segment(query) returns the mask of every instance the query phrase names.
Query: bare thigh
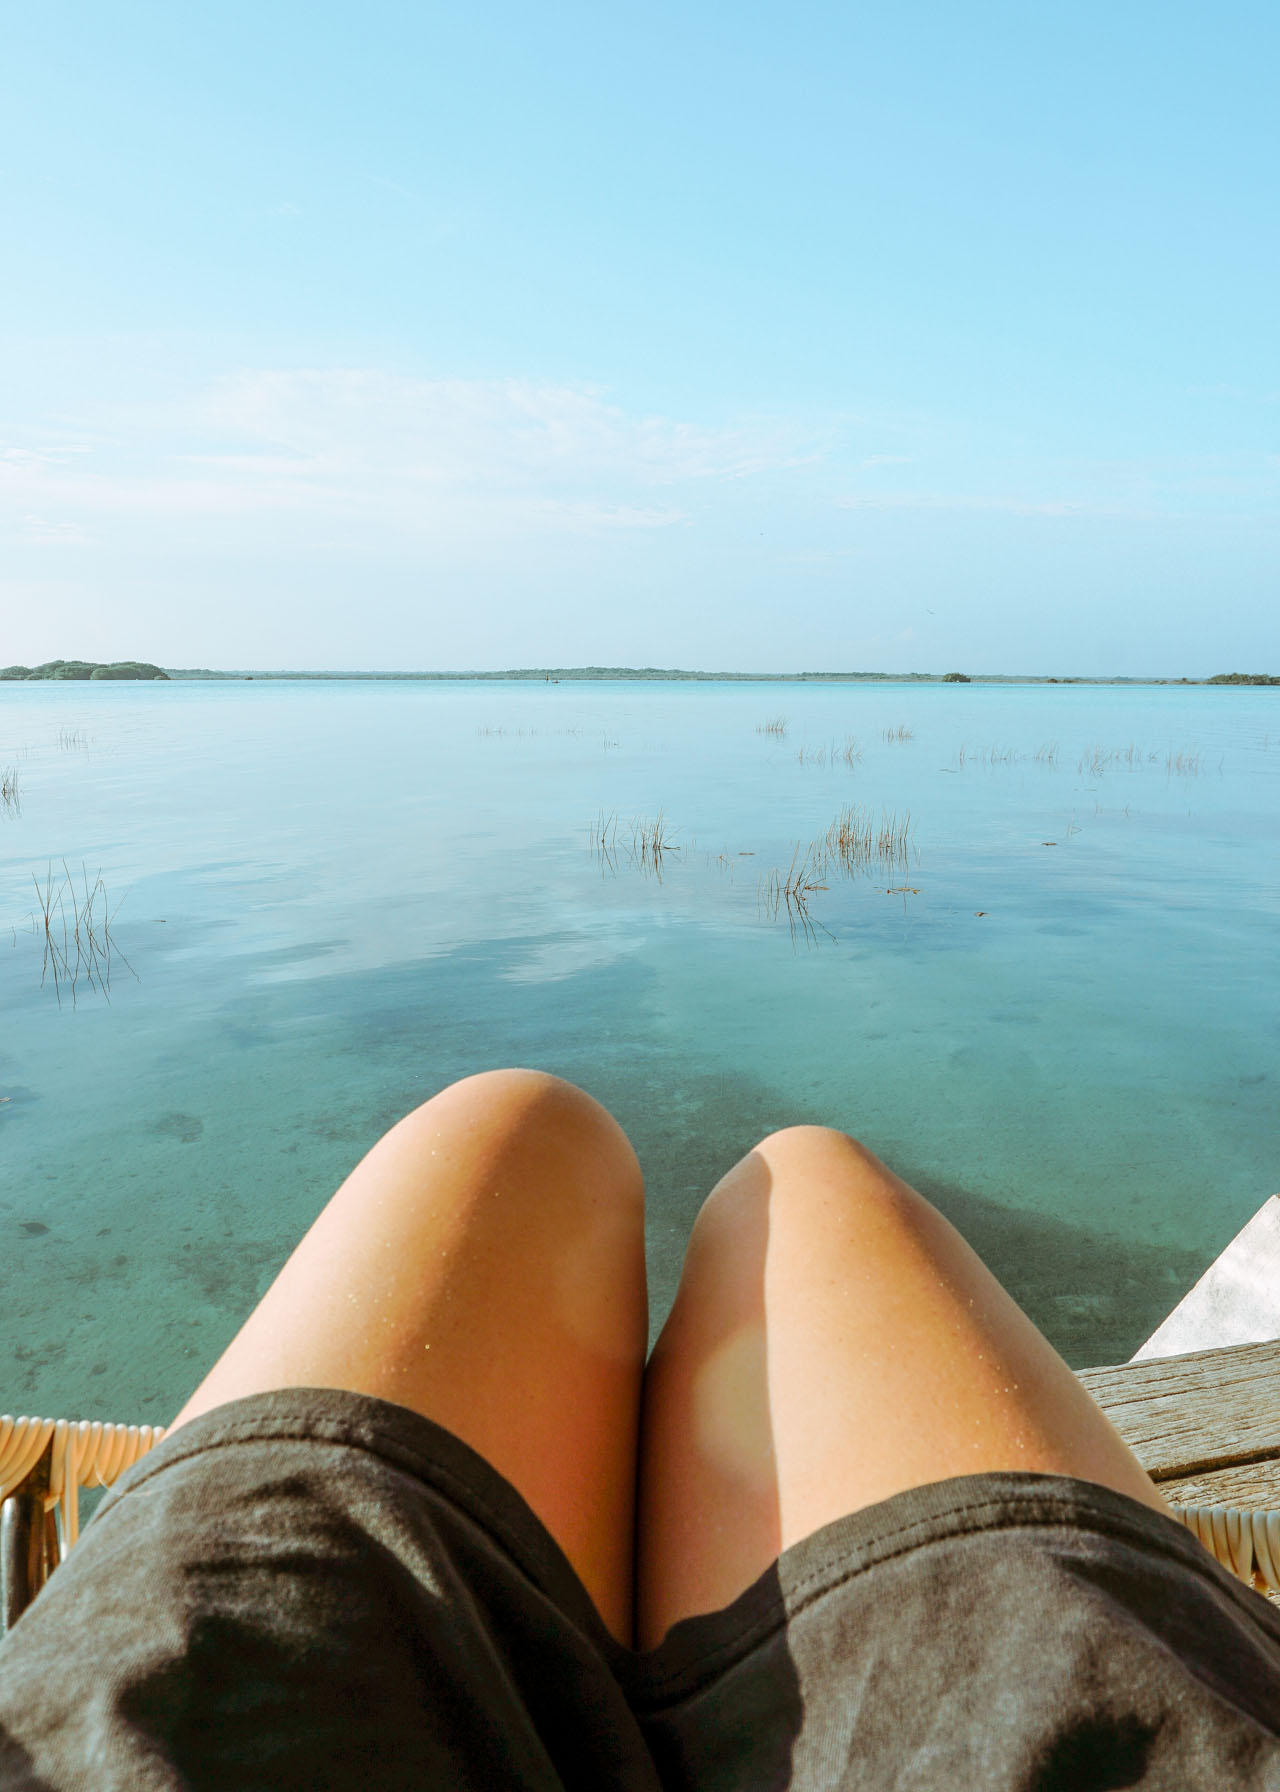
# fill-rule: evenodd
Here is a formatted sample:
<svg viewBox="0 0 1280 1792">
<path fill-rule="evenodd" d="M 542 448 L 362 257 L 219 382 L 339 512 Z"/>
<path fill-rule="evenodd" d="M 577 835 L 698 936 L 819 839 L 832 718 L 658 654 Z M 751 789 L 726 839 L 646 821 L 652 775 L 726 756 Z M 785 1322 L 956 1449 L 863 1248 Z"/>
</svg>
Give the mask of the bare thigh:
<svg viewBox="0 0 1280 1792">
<path fill-rule="evenodd" d="M 409 1115 L 374 1147 L 330 1201 L 245 1325 L 179 1415 L 175 1425 L 234 1397 L 289 1386 L 324 1386 L 372 1394 L 414 1409 L 455 1432 L 510 1479 L 560 1543 L 616 1636 L 629 1640 L 637 1414 L 647 1326 L 643 1239 L 643 1184 L 635 1156 L 617 1123 L 585 1093 L 542 1072 L 490 1072 L 455 1084 Z"/>
<path fill-rule="evenodd" d="M 762 1573 L 785 1547 L 849 1512 L 926 1482 L 987 1470 L 1054 1472 L 1102 1483 L 1165 1511 L 1151 1481 L 1071 1372 L 949 1223 L 866 1149 L 842 1133 L 804 1126 L 772 1135 L 736 1166 L 709 1197 L 694 1228 L 675 1304 L 645 1377 L 638 1535 L 638 1633 L 641 1646 L 652 1647 L 678 1618 L 726 1605 Z"/>
</svg>

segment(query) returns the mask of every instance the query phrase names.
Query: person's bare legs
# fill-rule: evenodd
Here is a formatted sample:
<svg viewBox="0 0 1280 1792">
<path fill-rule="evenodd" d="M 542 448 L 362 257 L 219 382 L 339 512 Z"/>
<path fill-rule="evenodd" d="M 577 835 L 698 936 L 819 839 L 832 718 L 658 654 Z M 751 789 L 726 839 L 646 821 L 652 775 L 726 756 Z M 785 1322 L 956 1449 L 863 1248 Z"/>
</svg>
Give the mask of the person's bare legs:
<svg viewBox="0 0 1280 1792">
<path fill-rule="evenodd" d="M 694 1227 L 675 1304 L 646 1371 L 641 1441 L 637 1631 L 641 1647 L 653 1647 L 679 1618 L 726 1605 L 768 1568 L 781 1550 L 842 1515 L 908 1488 L 957 1475 L 1000 1469 L 1059 1473 L 1099 1482 L 1166 1511 L 1151 1481 L 1077 1379 L 946 1220 L 862 1146 L 838 1131 L 799 1126 L 770 1136 L 727 1175 L 708 1199 Z"/>
<path fill-rule="evenodd" d="M 176 1425 L 237 1396 L 292 1386 L 334 1387 L 375 1395 L 415 1409 L 459 1435 L 511 1481 L 558 1540 L 615 1636 L 630 1641 L 635 1457 L 640 1380 L 647 1334 L 642 1179 L 633 1151 L 616 1122 L 584 1092 L 541 1072 L 517 1070 L 486 1073 L 453 1085 L 409 1115 L 373 1148 L 330 1201 L 236 1338 L 174 1421 Z"/>
</svg>

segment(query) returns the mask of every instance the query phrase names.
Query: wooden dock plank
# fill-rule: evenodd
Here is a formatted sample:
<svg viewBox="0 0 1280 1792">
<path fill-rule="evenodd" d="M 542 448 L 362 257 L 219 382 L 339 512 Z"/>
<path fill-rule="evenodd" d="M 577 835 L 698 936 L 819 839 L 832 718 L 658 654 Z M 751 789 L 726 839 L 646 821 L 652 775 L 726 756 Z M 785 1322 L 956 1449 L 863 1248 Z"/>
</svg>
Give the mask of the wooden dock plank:
<svg viewBox="0 0 1280 1792">
<path fill-rule="evenodd" d="M 1189 1355 L 1079 1371 L 1079 1378 L 1157 1482 L 1184 1481 L 1217 1471 L 1264 1465 L 1269 1459 L 1280 1463 L 1280 1341 L 1197 1352 Z"/>
<path fill-rule="evenodd" d="M 1082 1382 L 1105 1411 L 1172 1504 L 1280 1510 L 1280 1341 L 1235 1346 L 1078 1372 Z M 1280 1592 L 1266 1594 L 1279 1607 Z"/>
<path fill-rule="evenodd" d="M 1160 1492 L 1174 1505 L 1224 1505 L 1249 1509 L 1258 1508 L 1280 1511 L 1280 1459 L 1273 1458 L 1261 1463 L 1200 1472 L 1187 1476 L 1160 1480 Z"/>
</svg>

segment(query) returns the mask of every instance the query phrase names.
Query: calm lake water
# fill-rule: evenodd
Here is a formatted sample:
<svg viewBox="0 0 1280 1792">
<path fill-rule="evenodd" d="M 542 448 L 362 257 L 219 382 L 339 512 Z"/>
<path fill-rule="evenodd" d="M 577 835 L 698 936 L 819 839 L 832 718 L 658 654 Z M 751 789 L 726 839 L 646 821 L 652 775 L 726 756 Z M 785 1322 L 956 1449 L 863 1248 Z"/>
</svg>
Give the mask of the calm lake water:
<svg viewBox="0 0 1280 1792">
<path fill-rule="evenodd" d="M 853 1130 L 949 1213 L 1074 1365 L 1127 1357 L 1280 1179 L 1277 911 L 1280 901 L 1280 690 L 1060 686 L 262 683 L 0 686 L 0 775 L 16 767 L 17 805 L 0 806 L 0 1232 L 0 1409 L 164 1422 L 214 1357 L 334 1187 L 389 1123 L 456 1076 L 499 1063 L 539 1064 L 579 1081 L 614 1109 L 634 1140 L 649 1182 L 652 1310 L 665 1313 L 692 1218 L 707 1187 L 767 1129 L 813 1119 Z M 110 994 L 43 981 L 44 937 L 33 880 L 61 882 L 63 861 L 117 904 Z M 909 854 L 811 875 L 807 921 L 761 900 L 761 883 L 852 805 L 910 823 Z M 662 815 L 674 846 L 657 867 L 629 850 L 632 823 Z M 602 859 L 590 841 L 601 814 L 619 819 L 613 853 Z"/>
</svg>

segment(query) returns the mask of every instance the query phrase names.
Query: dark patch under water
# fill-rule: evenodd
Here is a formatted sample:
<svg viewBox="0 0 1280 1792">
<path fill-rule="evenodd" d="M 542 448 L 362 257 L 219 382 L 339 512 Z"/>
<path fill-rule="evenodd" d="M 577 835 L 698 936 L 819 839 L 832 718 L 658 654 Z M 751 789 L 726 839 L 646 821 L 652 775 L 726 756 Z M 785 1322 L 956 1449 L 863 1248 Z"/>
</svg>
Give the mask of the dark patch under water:
<svg viewBox="0 0 1280 1792">
<path fill-rule="evenodd" d="M 201 1137 L 204 1131 L 204 1122 L 200 1117 L 184 1113 L 170 1112 L 156 1119 L 150 1127 L 150 1131 L 157 1136 L 175 1138 L 184 1143 L 191 1143 Z"/>
<path fill-rule="evenodd" d="M 261 1053 L 265 1077 L 291 1045 L 300 1011 L 307 1015 L 309 1064 L 318 1075 L 308 1104 L 292 1109 L 275 1156 L 251 1185 L 222 1178 L 207 1144 L 193 1166 L 199 1201 L 176 1232 L 140 1234 L 127 1251 L 112 1248 L 133 1204 L 106 1212 L 91 1199 L 82 1210 L 80 1233 L 60 1215 L 47 1247 L 32 1246 L 40 1271 L 17 1278 L 9 1295 L 8 1326 L 24 1347 L 11 1355 L 2 1404 L 23 1401 L 78 1416 L 93 1389 L 93 1407 L 139 1420 L 165 1421 L 237 1329 L 301 1233 L 361 1155 L 402 1115 L 458 1077 L 504 1064 L 537 1065 L 578 1082 L 612 1110 L 633 1141 L 647 1179 L 650 1306 L 656 1331 L 671 1304 L 690 1227 L 707 1192 L 761 1137 L 782 1126 L 840 1119 L 786 1093 L 764 1075 L 729 1072 L 690 1035 L 675 1038 L 663 1023 L 649 970 L 634 959 L 541 983 L 519 979 L 531 942 L 496 943 L 385 971 L 266 984 L 224 1006 L 214 1025 L 244 1032 L 244 1052 Z M 997 1203 L 961 1181 L 924 1174 L 891 1141 L 864 1137 L 949 1217 L 1073 1367 L 1126 1359 L 1151 1332 L 1205 1266 L 1197 1257 Z M 130 1291 L 151 1300 L 159 1277 L 171 1315 L 160 1346 L 135 1340 L 128 1326 L 106 1335 L 99 1314 Z M 200 1116 L 174 1110 L 149 1123 L 154 1138 L 190 1144 L 204 1134 Z M 13 1191 L 17 1235 L 38 1238 L 44 1229 L 34 1187 Z M 1268 1089 L 1260 1085 L 1234 1094 L 1265 1105 Z M 146 1200 L 148 1173 L 140 1172 L 136 1197 Z"/>
<path fill-rule="evenodd" d="M 582 1084 L 616 1115 L 636 1149 L 647 1179 L 650 1303 L 655 1331 L 671 1305 L 690 1228 L 705 1194 L 764 1135 L 786 1124 L 831 1124 L 833 1117 L 797 1102 L 761 1078 L 735 1073 L 683 1051 L 645 1025 L 648 974 L 629 962 L 545 983 L 516 982 L 501 975 L 514 956 L 500 946 L 434 961 L 409 978 L 387 979 L 346 1049 L 414 1063 L 418 1074 L 365 1119 L 344 1116 L 343 1134 L 367 1146 L 408 1108 L 457 1077 L 502 1063 L 535 1064 Z M 898 1158 L 890 1165 L 944 1212 L 1073 1368 L 1127 1360 L 1206 1267 L 1196 1253 L 1141 1243 L 1050 1215 L 1012 1208 L 956 1181 L 924 1173 Z M 864 1142 L 889 1155 L 873 1136 Z"/>
<path fill-rule="evenodd" d="M 1010 1208 L 954 1181 L 917 1171 L 899 1159 L 890 1166 L 924 1194 L 956 1227 L 1070 1365 L 1076 1368 L 1128 1360 L 1197 1278 L 1205 1266 L 1195 1253 L 1145 1245 L 1048 1215 Z M 672 1299 L 687 1236 L 702 1199 L 719 1178 L 760 1138 L 781 1125 L 830 1123 L 830 1117 L 789 1103 L 766 1084 L 747 1077 L 673 1066 L 679 1106 L 665 1109 L 650 1087 L 639 1093 L 620 1076 L 608 1090 L 597 1075 L 592 1087 L 625 1125 L 645 1169 L 648 1188 L 651 1309 L 658 1325 Z"/>
</svg>

